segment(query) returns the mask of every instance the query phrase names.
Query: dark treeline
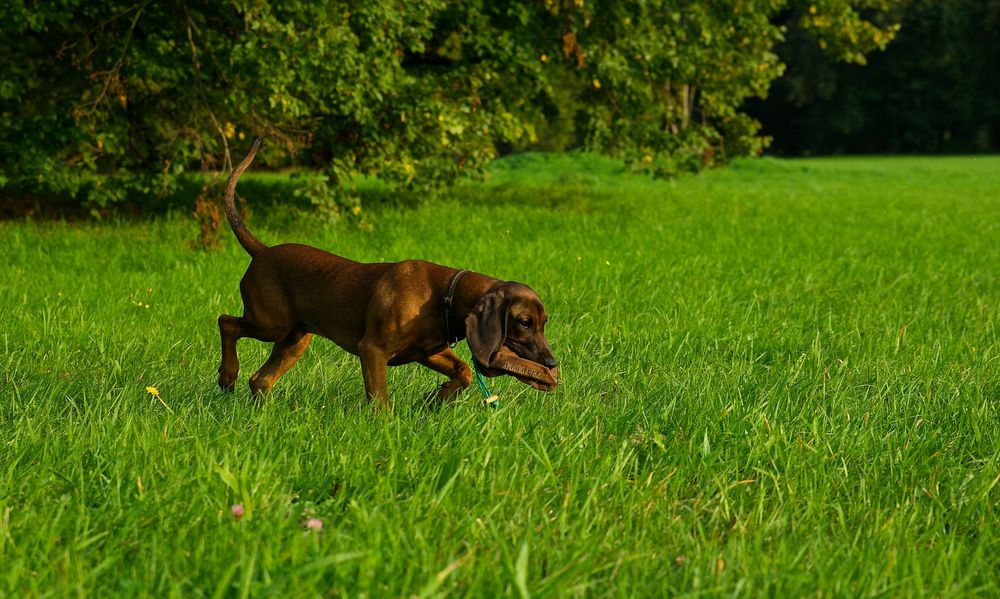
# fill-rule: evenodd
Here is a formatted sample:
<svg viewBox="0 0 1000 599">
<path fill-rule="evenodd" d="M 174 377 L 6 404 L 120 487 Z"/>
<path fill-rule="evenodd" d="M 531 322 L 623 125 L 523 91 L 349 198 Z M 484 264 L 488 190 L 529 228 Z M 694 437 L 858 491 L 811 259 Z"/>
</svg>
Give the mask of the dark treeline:
<svg viewBox="0 0 1000 599">
<path fill-rule="evenodd" d="M 832 62 L 813 39 L 791 26 L 777 51 L 788 70 L 772 84 L 768 99 L 748 102 L 748 113 L 761 121 L 764 133 L 773 137 L 769 152 L 784 155 L 851 153 L 970 153 L 1000 151 L 1000 0 L 913 0 L 897 7 L 901 30 L 885 51 L 868 54 L 866 66 Z"/>
</svg>

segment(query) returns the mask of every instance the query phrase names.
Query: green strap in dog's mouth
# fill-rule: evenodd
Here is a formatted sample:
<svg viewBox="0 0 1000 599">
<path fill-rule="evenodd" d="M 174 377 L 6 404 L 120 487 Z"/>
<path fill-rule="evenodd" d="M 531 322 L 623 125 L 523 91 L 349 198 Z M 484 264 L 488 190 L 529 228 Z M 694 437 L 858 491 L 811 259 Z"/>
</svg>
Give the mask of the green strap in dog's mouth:
<svg viewBox="0 0 1000 599">
<path fill-rule="evenodd" d="M 471 361 L 472 363 L 476 381 L 478 387 L 483 396 L 484 402 L 486 405 L 492 408 L 500 408 L 500 403 L 498 397 L 490 393 L 485 380 L 474 357 Z"/>
</svg>

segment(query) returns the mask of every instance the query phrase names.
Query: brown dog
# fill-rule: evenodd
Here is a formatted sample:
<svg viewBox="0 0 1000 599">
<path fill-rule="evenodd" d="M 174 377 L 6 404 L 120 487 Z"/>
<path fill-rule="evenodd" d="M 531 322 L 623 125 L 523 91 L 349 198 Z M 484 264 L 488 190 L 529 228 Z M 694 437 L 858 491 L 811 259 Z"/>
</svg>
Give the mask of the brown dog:
<svg viewBox="0 0 1000 599">
<path fill-rule="evenodd" d="M 233 170 L 225 189 L 225 209 L 236 238 L 252 258 L 240 285 L 244 316 L 221 315 L 218 320 L 222 344 L 222 360 L 217 383 L 225 390 L 234 390 L 239 366 L 235 342 L 246 336 L 274 344 L 271 355 L 248 382 L 254 395 L 268 391 L 305 351 L 315 333 L 325 337 L 360 358 L 366 393 L 387 409 L 386 366 L 417 362 L 450 378 L 436 391 L 439 400 L 454 396 L 471 383 L 471 370 L 449 347 L 466 336 L 476 362 L 488 377 L 507 374 L 546 392 L 556 387 L 557 365 L 543 331 L 548 317 L 537 293 L 523 284 L 503 281 L 484 275 L 416 260 L 393 263 L 362 264 L 306 245 L 289 244 L 267 247 L 251 234 L 235 210 L 234 195 L 238 179 L 252 161 L 262 141 L 258 136 L 246 158 Z"/>
</svg>

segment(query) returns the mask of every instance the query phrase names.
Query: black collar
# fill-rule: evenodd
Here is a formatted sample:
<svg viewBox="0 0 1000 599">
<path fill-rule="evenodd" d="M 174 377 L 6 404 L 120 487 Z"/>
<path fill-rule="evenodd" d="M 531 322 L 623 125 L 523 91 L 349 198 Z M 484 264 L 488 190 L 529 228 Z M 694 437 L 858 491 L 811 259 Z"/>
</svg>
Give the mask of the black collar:
<svg viewBox="0 0 1000 599">
<path fill-rule="evenodd" d="M 445 335 L 446 343 L 451 347 L 457 344 L 460 336 L 451 334 L 450 319 L 450 313 L 458 283 L 460 278 L 469 271 L 464 269 L 454 274 L 450 282 L 448 292 L 444 299 L 445 308 L 444 312 L 445 316 Z"/>
</svg>

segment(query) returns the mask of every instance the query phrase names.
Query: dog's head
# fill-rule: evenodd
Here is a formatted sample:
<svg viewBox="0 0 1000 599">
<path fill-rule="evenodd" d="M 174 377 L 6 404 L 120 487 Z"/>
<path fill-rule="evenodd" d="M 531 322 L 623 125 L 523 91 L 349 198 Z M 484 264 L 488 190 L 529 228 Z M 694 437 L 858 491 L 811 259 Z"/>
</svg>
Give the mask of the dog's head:
<svg viewBox="0 0 1000 599">
<path fill-rule="evenodd" d="M 552 391 L 556 386 L 558 373 L 557 364 L 544 333 L 547 316 L 544 306 L 538 296 L 531 288 L 519 283 L 508 282 L 499 285 L 482 297 L 466 320 L 467 340 L 477 364 L 486 376 L 509 374 L 521 381 L 543 391 Z"/>
</svg>

